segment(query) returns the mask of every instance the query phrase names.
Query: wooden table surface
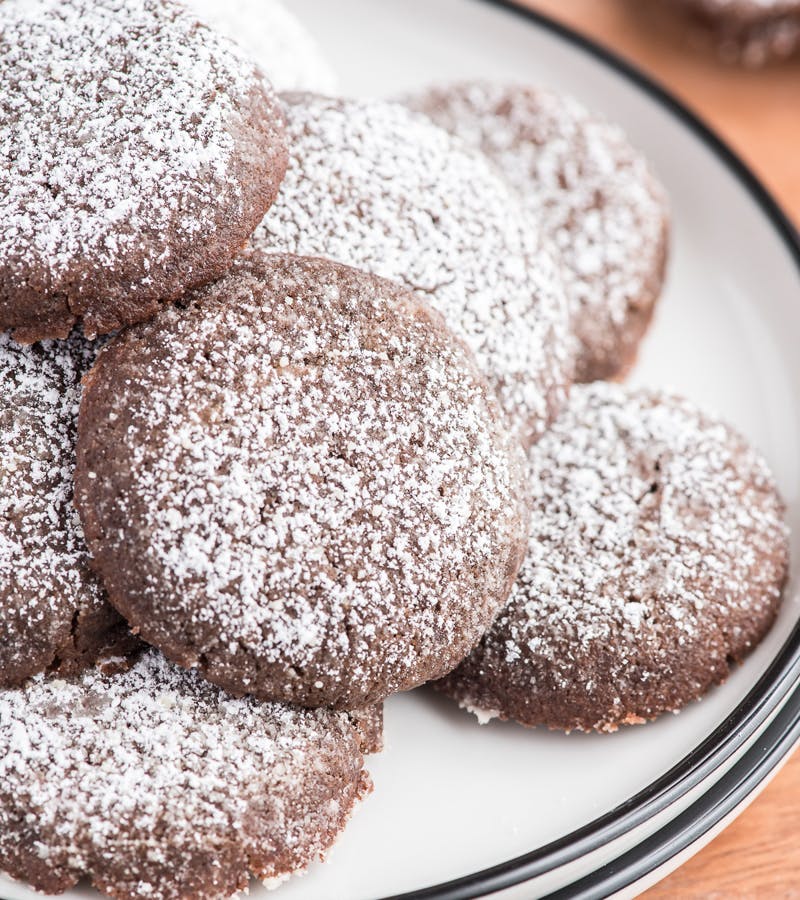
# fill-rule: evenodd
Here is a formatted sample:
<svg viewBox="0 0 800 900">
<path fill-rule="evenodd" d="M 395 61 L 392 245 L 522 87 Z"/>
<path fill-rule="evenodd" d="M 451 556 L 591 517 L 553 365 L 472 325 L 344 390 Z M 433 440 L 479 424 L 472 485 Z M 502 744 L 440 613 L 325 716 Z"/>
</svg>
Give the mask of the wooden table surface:
<svg viewBox="0 0 800 900">
<path fill-rule="evenodd" d="M 653 21 L 641 0 L 526 0 L 532 7 L 561 20 L 621 53 L 671 90 L 723 136 L 763 180 L 794 221 L 800 226 L 800 60 L 755 72 L 718 64 L 712 56 L 689 46 L 682 31 Z M 800 898 L 800 752 L 787 763 L 760 797 L 723 833 L 686 864 L 644 895 L 648 900 L 754 898 Z"/>
</svg>

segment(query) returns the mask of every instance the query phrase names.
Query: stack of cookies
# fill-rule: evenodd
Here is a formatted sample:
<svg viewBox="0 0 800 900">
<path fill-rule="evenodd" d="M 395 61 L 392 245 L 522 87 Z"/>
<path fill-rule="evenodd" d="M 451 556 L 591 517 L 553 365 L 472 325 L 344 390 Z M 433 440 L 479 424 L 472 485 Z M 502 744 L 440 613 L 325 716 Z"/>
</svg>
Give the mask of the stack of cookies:
<svg viewBox="0 0 800 900">
<path fill-rule="evenodd" d="M 775 617 L 788 567 L 783 505 L 763 458 L 730 428 L 674 395 L 622 387 L 662 291 L 668 244 L 667 198 L 647 163 L 618 129 L 569 98 L 538 86 L 460 83 L 386 101 L 332 98 L 333 75 L 297 22 L 275 3 L 153 0 L 5 0 L 0 7 L 0 328 L 0 789 L 0 870 L 53 894 L 85 878 L 114 898 L 229 898 L 254 876 L 274 885 L 325 853 L 370 785 L 363 755 L 381 750 L 382 700 L 430 681 L 483 719 L 499 716 L 530 726 L 607 731 L 678 709 L 719 683 L 764 635 Z"/>
</svg>

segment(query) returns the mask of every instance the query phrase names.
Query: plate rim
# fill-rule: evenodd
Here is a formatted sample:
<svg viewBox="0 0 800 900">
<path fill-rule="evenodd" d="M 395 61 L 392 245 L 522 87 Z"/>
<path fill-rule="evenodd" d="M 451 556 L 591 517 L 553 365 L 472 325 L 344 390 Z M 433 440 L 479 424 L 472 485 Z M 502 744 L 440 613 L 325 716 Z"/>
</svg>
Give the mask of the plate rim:
<svg viewBox="0 0 800 900">
<path fill-rule="evenodd" d="M 786 702 L 756 741 L 715 783 L 672 820 L 594 872 L 544 896 L 540 900 L 599 900 L 631 887 L 697 843 L 729 815 L 744 811 L 747 798 L 758 790 L 800 740 L 800 686 L 797 686 Z"/>
<path fill-rule="evenodd" d="M 664 774 L 611 811 L 546 845 L 497 865 L 429 887 L 384 898 L 390 900 L 468 900 L 508 889 L 578 860 L 635 829 L 676 802 L 730 760 L 780 706 L 800 677 L 800 620 L 772 662 L 738 706 L 705 739 Z M 796 689 L 755 747 L 750 749 L 712 788 L 672 821 L 604 867 L 547 897 L 602 897 L 636 882 L 694 843 L 735 808 L 769 775 L 800 737 L 800 687 Z M 800 234 L 764 183 L 720 135 L 706 121 L 649 74 L 608 47 L 543 12 L 528 7 L 520 0 L 469 0 L 509 12 L 586 53 L 627 80 L 694 134 L 739 182 L 764 215 L 793 261 L 800 281 Z"/>
</svg>

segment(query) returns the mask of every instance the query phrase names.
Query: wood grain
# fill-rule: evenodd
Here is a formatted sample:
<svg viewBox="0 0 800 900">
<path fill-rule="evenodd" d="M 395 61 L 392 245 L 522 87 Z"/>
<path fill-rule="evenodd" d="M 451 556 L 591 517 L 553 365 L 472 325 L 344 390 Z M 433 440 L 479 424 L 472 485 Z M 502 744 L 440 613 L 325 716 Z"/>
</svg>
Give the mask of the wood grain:
<svg viewBox="0 0 800 900">
<path fill-rule="evenodd" d="M 643 895 L 643 900 L 750 900 L 800 898 L 800 843 L 798 839 L 800 824 L 800 754 L 796 754 L 746 811 L 716 839 L 678 870 Z"/>
<path fill-rule="evenodd" d="M 546 12 L 611 47 L 660 81 L 717 130 L 760 176 L 796 224 L 800 224 L 800 60 L 754 72 L 718 64 L 712 56 L 693 47 L 677 24 L 653 19 L 644 0 L 526 0 L 531 7 Z M 686 864 L 644 895 L 647 900 L 714 900 L 800 897 L 800 753 L 792 758 L 760 797 L 721 835 Z"/>
</svg>

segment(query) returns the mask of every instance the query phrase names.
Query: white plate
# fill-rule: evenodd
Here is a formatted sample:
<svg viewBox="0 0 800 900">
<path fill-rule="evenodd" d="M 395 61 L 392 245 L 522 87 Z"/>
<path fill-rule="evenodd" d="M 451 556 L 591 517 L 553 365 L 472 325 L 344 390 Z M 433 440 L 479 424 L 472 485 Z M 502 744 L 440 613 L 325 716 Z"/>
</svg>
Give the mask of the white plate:
<svg viewBox="0 0 800 900">
<path fill-rule="evenodd" d="M 386 751 L 370 761 L 375 787 L 325 864 L 314 864 L 304 878 L 293 880 L 278 890 L 281 900 L 362 900 L 420 890 L 533 853 L 526 862 L 495 873 L 492 887 L 508 886 L 527 875 L 551 871 L 509 895 L 527 897 L 570 884 L 660 828 L 685 837 L 687 846 L 731 811 L 718 804 L 715 821 L 691 811 L 710 794 L 714 779 L 734 779 L 743 792 L 752 791 L 791 744 L 800 705 L 794 696 L 781 713 L 779 733 L 765 731 L 768 748 L 754 762 L 755 735 L 775 715 L 798 671 L 800 600 L 794 578 L 775 628 L 749 660 L 723 686 L 679 715 L 607 736 L 550 734 L 500 722 L 481 727 L 447 700 L 425 690 L 392 698 L 386 705 Z M 667 289 L 632 380 L 638 384 L 672 387 L 719 412 L 746 433 L 767 456 L 788 504 L 796 557 L 800 523 L 800 254 L 796 238 L 745 169 L 677 105 L 597 51 L 535 19 L 483 0 L 295 0 L 294 4 L 340 72 L 345 92 L 362 95 L 388 95 L 435 81 L 480 76 L 529 80 L 572 92 L 587 104 L 621 123 L 652 160 L 672 199 L 674 242 Z M 672 857 L 667 839 L 657 853 L 649 843 L 627 854 L 628 880 L 584 882 L 582 892 L 616 890 Z M 427 894 L 442 898 L 476 896 L 491 883 L 482 875 L 467 883 Z M 9 900 L 40 897 L 0 879 L 0 894 Z M 89 890 L 71 892 L 70 897 L 96 896 Z M 568 834 L 582 828 L 581 840 Z"/>
</svg>

